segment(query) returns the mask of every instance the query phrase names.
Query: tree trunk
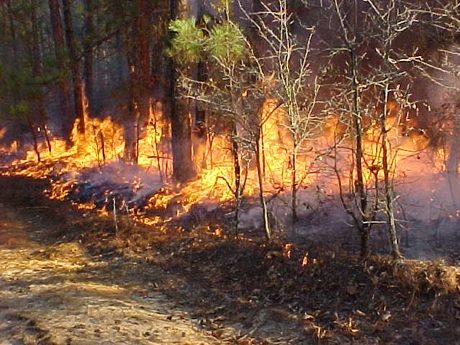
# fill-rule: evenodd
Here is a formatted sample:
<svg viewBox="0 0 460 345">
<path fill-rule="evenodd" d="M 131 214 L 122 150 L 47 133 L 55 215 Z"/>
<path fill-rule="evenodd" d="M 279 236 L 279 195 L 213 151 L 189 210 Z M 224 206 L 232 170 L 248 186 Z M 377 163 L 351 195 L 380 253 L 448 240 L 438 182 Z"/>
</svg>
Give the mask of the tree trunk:
<svg viewBox="0 0 460 345">
<path fill-rule="evenodd" d="M 135 100 L 131 100 L 128 108 L 128 112 L 125 119 L 123 126 L 124 132 L 124 138 L 125 146 L 123 155 L 123 159 L 125 163 L 132 164 L 137 164 L 138 160 L 138 146 L 137 144 L 138 132 L 139 112 L 134 101 Z"/>
<path fill-rule="evenodd" d="M 173 177 L 176 182 L 186 182 L 196 177 L 195 169 L 192 158 L 191 122 L 189 114 L 184 104 L 175 97 L 177 93 L 176 86 L 176 73 L 172 72 L 173 77 L 171 83 L 170 95 L 168 97 L 168 102 L 170 106 L 171 130 L 172 142 L 173 168 Z"/>
<path fill-rule="evenodd" d="M 352 104 L 352 113 L 355 141 L 354 154 L 356 174 L 354 185 L 355 190 L 354 192 L 357 203 L 358 210 L 355 219 L 361 239 L 361 245 L 360 254 L 361 258 L 366 258 L 369 254 L 369 240 L 371 228 L 369 223 L 370 219 L 367 208 L 368 208 L 367 194 L 365 190 L 365 186 L 363 170 L 364 159 L 363 138 L 363 131 L 360 112 L 359 111 L 359 86 L 357 78 L 358 69 L 356 52 L 353 47 L 350 47 L 349 53 L 350 53 L 352 89 L 353 89 Z"/>
<path fill-rule="evenodd" d="M 95 28 L 94 27 L 94 4 L 93 0 L 85 0 L 86 13 L 85 20 L 86 28 L 84 42 L 84 52 L 83 57 L 84 59 L 83 72 L 85 84 L 85 94 L 88 105 L 87 106 L 88 116 L 93 118 L 95 114 L 94 107 L 95 102 L 94 97 L 94 73 L 93 69 L 94 57 L 94 53 L 93 49 Z"/>
<path fill-rule="evenodd" d="M 235 121 L 232 121 L 231 138 L 231 148 L 233 160 L 233 166 L 235 182 L 235 192 L 234 192 L 236 204 L 235 203 L 234 232 L 236 238 L 239 234 L 239 227 L 240 209 L 242 201 L 243 191 L 243 187 L 241 173 L 242 173 L 240 160 L 239 147 L 237 140 L 237 127 Z"/>
<path fill-rule="evenodd" d="M 140 80 L 139 109 L 141 122 L 147 122 L 150 116 L 151 84 L 150 43 L 150 22 L 151 12 L 148 0 L 140 0 L 139 9 L 138 25 L 139 37 L 139 74 Z"/>
<path fill-rule="evenodd" d="M 139 112 L 139 87 L 138 82 L 139 78 L 138 76 L 139 70 L 136 63 L 138 59 L 135 48 L 132 48 L 127 51 L 127 60 L 129 73 L 128 86 L 128 92 L 129 96 L 128 103 L 128 112 L 124 116 L 123 126 L 124 134 L 124 139 L 125 145 L 123 155 L 124 162 L 130 164 L 138 164 L 138 147 L 137 142 L 138 134 Z"/>
<path fill-rule="evenodd" d="M 11 0 L 7 0 L 5 6 L 6 4 L 6 10 L 8 18 L 7 22 L 9 25 L 9 29 L 11 36 L 11 45 L 12 51 L 10 56 L 12 60 L 13 66 L 18 60 L 19 62 L 18 56 L 17 37 L 16 32 L 16 28 L 14 24 L 15 21 L 13 17 L 13 10 L 11 6 Z"/>
<path fill-rule="evenodd" d="M 361 94 L 359 75 L 359 57 L 356 51 L 356 22 L 357 17 L 354 16 L 349 28 L 346 17 L 349 16 L 344 14 L 343 2 L 335 0 L 332 3 L 340 24 L 343 42 L 349 58 L 347 65 L 348 71 L 347 79 L 350 81 L 350 97 L 349 101 L 350 105 L 352 137 L 353 141 L 352 159 L 353 163 L 350 169 L 351 173 L 351 183 L 350 192 L 353 204 L 345 207 L 348 214 L 352 217 L 358 231 L 360 238 L 361 245 L 360 250 L 360 255 L 364 260 L 369 254 L 369 243 L 371 228 L 371 221 L 374 216 L 374 211 L 369 212 L 368 197 L 365 187 L 364 169 L 365 165 L 363 141 L 364 132 L 362 121 L 362 112 L 360 104 Z M 342 192 L 341 194 L 342 203 L 344 203 Z"/>
<path fill-rule="evenodd" d="M 63 4 L 63 9 L 65 28 L 67 46 L 69 51 L 70 59 L 70 68 L 72 76 L 75 113 L 76 119 L 78 119 L 78 132 L 83 135 L 85 131 L 85 114 L 84 107 L 83 84 L 82 78 L 80 74 L 80 62 L 78 57 L 73 26 L 71 9 L 70 0 L 62 0 Z"/>
<path fill-rule="evenodd" d="M 137 164 L 139 155 L 139 141 L 143 131 L 144 123 L 148 122 L 150 115 L 150 82 L 151 78 L 150 61 L 150 31 L 149 27 L 151 11 L 147 0 L 136 0 L 133 5 L 133 10 L 134 16 L 130 30 L 128 30 L 126 43 L 128 44 L 127 55 L 127 60 L 130 73 L 129 74 L 130 111 L 124 125 L 125 139 L 125 150 L 124 155 L 125 161 L 131 164 Z"/>
<path fill-rule="evenodd" d="M 194 160 L 197 173 L 206 168 L 207 163 L 206 158 L 207 131 L 206 118 L 206 112 L 204 109 L 200 108 L 198 102 L 195 101 L 195 120 L 193 126 L 192 134 L 193 148 L 193 160 Z M 206 61 L 200 60 L 197 65 L 197 80 L 200 82 L 207 82 L 207 76 Z"/>
<path fill-rule="evenodd" d="M 297 200 L 298 187 L 297 174 L 297 154 L 298 146 L 296 136 L 294 132 L 294 137 L 291 158 L 292 171 L 291 174 L 291 213 L 292 211 L 291 218 L 291 223 L 293 234 L 298 221 Z"/>
<path fill-rule="evenodd" d="M 259 198 L 262 210 L 263 227 L 266 237 L 267 241 L 270 241 L 272 237 L 272 233 L 270 225 L 269 218 L 268 209 L 266 199 L 264 193 L 265 189 L 264 188 L 264 179 L 262 158 L 260 132 L 260 126 L 259 126 L 255 144 L 255 155 L 256 159 L 258 180 L 259 188 Z"/>
<path fill-rule="evenodd" d="M 389 87 L 387 83 L 383 91 L 382 104 L 382 112 L 380 118 L 382 145 L 382 167 L 384 174 L 384 184 L 385 206 L 385 210 L 387 217 L 388 227 L 392 257 L 397 260 L 401 259 L 402 257 L 396 231 L 396 223 L 394 214 L 393 199 L 393 194 L 391 186 L 391 180 L 388 162 L 389 160 L 388 139 L 386 126 L 387 110 Z"/>
<path fill-rule="evenodd" d="M 42 76 L 43 73 L 42 68 L 42 61 L 41 46 L 39 26 L 37 22 L 37 0 L 31 0 L 31 11 L 32 33 L 32 45 L 31 49 L 32 55 L 32 69 L 34 78 L 38 78 Z M 47 128 L 46 124 L 47 120 L 47 116 L 45 106 L 44 96 L 41 87 L 40 92 L 34 100 L 34 105 L 36 116 L 35 115 L 36 120 L 40 125 L 44 134 L 48 147 L 48 148 L 51 153 L 51 146 L 49 140 L 47 136 Z M 29 127 L 32 121 L 29 118 Z M 34 140 L 36 139 L 34 136 Z"/>
<path fill-rule="evenodd" d="M 54 43 L 55 53 L 58 63 L 61 76 L 58 87 L 58 94 L 60 113 L 59 117 L 57 119 L 57 124 L 64 139 L 70 144 L 70 137 L 74 116 L 71 107 L 70 85 L 69 84 L 66 73 L 67 66 L 66 65 L 64 40 L 60 9 L 59 0 L 49 0 L 50 18 Z"/>
<path fill-rule="evenodd" d="M 169 58 L 167 71 L 169 78 L 169 92 L 166 101 L 171 121 L 172 148 L 173 162 L 173 179 L 178 182 L 185 182 L 191 180 L 196 177 L 196 173 L 192 157 L 191 122 L 189 112 L 184 102 L 175 97 L 178 93 L 176 84 L 177 78 L 176 65 L 172 58 Z M 170 20 L 178 19 L 182 11 L 180 0 L 171 0 L 170 5 Z"/>
</svg>

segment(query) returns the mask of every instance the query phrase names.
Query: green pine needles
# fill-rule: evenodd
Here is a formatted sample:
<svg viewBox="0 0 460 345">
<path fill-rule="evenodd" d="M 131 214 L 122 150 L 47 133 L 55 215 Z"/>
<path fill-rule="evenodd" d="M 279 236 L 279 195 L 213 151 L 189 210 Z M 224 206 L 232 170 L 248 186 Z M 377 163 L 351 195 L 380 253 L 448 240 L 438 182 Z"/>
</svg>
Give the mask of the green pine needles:
<svg viewBox="0 0 460 345">
<path fill-rule="evenodd" d="M 180 19 L 172 21 L 169 26 L 169 30 L 173 32 L 174 34 L 168 54 L 181 63 L 187 63 L 198 62 L 203 54 L 204 40 L 204 33 L 202 29 L 196 26 L 196 21 L 193 17 L 188 19 Z"/>
<path fill-rule="evenodd" d="M 175 34 L 172 40 L 169 54 L 181 63 L 192 63 L 197 62 L 205 56 L 216 59 L 220 63 L 230 63 L 244 59 L 246 48 L 246 40 L 238 25 L 230 21 L 227 21 L 213 25 L 211 29 L 204 28 L 196 25 L 195 17 L 186 19 L 179 19 L 171 22 L 169 28 Z"/>
</svg>

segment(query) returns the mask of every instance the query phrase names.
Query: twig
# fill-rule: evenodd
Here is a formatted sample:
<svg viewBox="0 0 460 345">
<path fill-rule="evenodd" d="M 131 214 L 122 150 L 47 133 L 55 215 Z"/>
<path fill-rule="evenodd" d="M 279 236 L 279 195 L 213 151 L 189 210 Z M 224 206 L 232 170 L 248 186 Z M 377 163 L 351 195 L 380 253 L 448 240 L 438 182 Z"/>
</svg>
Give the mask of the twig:
<svg viewBox="0 0 460 345">
<path fill-rule="evenodd" d="M 131 227 L 132 223 L 131 225 L 131 220 L 128 206 L 125 202 L 125 208 L 127 215 L 128 222 L 128 226 Z"/>
<path fill-rule="evenodd" d="M 116 212 L 116 199 L 115 197 L 112 199 L 113 203 L 113 213 L 115 229 L 116 235 L 118 232 L 117 215 Z"/>
</svg>

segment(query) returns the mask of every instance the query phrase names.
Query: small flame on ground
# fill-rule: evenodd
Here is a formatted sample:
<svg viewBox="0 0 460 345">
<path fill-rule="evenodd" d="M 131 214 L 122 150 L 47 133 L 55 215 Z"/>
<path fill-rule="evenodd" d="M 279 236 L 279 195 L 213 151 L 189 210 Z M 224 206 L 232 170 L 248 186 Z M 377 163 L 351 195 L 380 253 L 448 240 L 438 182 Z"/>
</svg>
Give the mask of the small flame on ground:
<svg viewBox="0 0 460 345">
<path fill-rule="evenodd" d="M 307 267 L 309 262 L 308 257 L 308 253 L 305 253 L 302 260 L 301 266 L 303 267 Z"/>
</svg>

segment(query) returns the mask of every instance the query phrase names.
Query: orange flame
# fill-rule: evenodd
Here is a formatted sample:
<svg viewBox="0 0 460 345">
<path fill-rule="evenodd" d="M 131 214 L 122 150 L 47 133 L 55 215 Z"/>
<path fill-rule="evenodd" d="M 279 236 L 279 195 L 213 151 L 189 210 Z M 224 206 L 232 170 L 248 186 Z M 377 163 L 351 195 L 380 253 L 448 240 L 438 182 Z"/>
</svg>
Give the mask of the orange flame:
<svg viewBox="0 0 460 345">
<path fill-rule="evenodd" d="M 327 193 L 336 193 L 338 189 L 332 169 L 337 168 L 345 179 L 351 173 L 341 168 L 350 165 L 340 161 L 341 167 L 334 167 L 330 164 L 331 160 L 352 160 L 352 152 L 350 148 L 349 129 L 340 116 L 330 116 L 324 119 L 320 134 L 312 134 L 299 149 L 295 168 L 292 163 L 293 151 L 293 136 L 282 107 L 278 108 L 273 100 L 267 100 L 261 112 L 261 136 L 260 140 L 263 183 L 268 195 L 274 195 L 289 190 L 292 186 L 292 174 L 294 167 L 298 174 L 296 188 L 301 191 L 315 184 L 327 185 Z M 117 162 L 124 152 L 123 128 L 110 118 L 102 120 L 85 118 L 85 136 L 78 133 L 76 124 L 72 133 L 73 146 L 69 149 L 64 141 L 55 139 L 51 142 L 52 149 L 51 154 L 45 144 L 39 148 L 43 161 L 52 163 L 39 168 L 32 166 L 19 172 L 24 175 L 39 177 L 75 172 L 82 168 L 102 166 L 111 162 Z M 222 134 L 213 133 L 195 153 L 196 156 L 200 155 L 199 178 L 181 187 L 181 191 L 175 191 L 173 187 L 169 193 L 155 193 L 149 200 L 149 207 L 160 210 L 167 210 L 174 202 L 175 198 L 181 195 L 180 205 L 176 205 L 170 217 L 178 216 L 189 211 L 192 205 L 206 201 L 218 203 L 224 203 L 235 199 L 235 179 L 232 153 L 228 133 Z M 410 175 L 415 175 L 424 170 L 436 172 L 445 169 L 446 153 L 440 148 L 431 161 L 419 159 L 421 151 L 426 153 L 429 141 L 422 131 L 418 130 L 415 120 L 401 116 L 401 110 L 396 103 L 389 103 L 388 108 L 388 118 L 385 129 L 388 135 L 391 155 L 390 159 L 393 177 L 403 179 Z M 139 151 L 138 164 L 153 174 L 161 174 L 164 185 L 168 186 L 171 164 L 170 143 L 168 126 L 160 120 L 161 109 L 156 114 L 152 113 L 152 120 L 145 126 L 143 134 L 138 143 Z M 381 129 L 378 124 L 368 124 L 365 133 L 364 147 L 367 166 L 365 179 L 368 184 L 382 178 L 381 161 Z M 256 196 L 259 189 L 254 153 L 242 151 L 241 156 L 243 178 L 245 182 L 245 196 Z M 16 161 L 15 165 L 36 160 L 34 150 L 29 150 L 25 159 Z M 51 194 L 54 198 L 62 198 L 63 189 L 57 184 Z M 162 218 L 154 214 L 148 222 L 157 222 Z M 337 146 L 336 157 L 331 152 L 331 148 Z M 304 258 L 304 265 L 308 265 L 308 254 Z M 132 180 L 133 184 L 142 182 Z M 136 190 L 141 187 L 132 186 Z"/>
</svg>

